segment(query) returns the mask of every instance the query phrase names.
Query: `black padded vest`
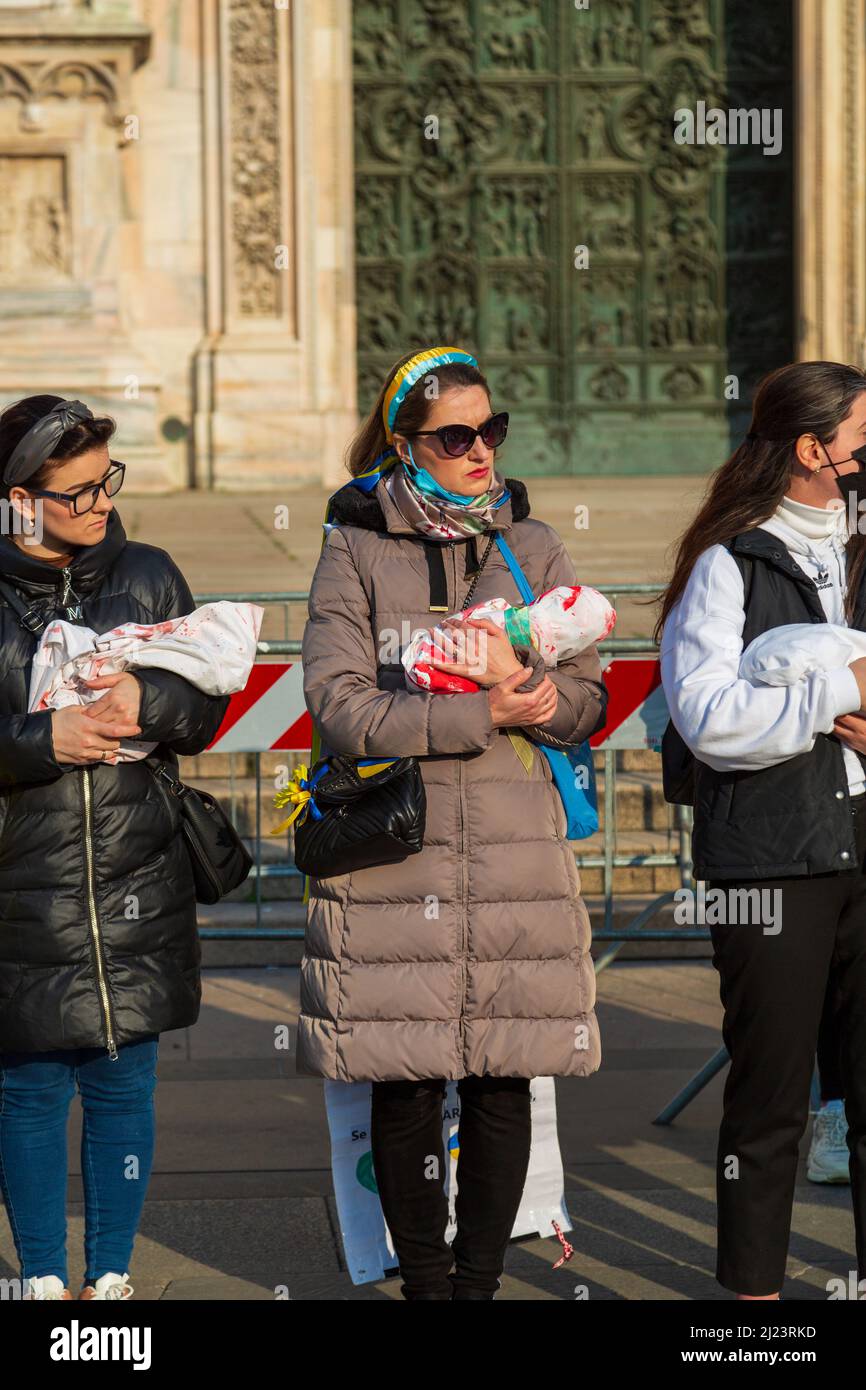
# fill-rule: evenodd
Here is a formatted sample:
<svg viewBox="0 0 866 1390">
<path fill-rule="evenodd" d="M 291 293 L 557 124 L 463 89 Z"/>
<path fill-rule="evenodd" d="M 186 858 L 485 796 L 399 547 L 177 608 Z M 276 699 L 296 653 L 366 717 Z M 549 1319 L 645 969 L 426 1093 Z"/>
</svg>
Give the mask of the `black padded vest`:
<svg viewBox="0 0 866 1390">
<path fill-rule="evenodd" d="M 719 772 L 694 759 L 694 872 L 697 879 L 758 879 L 801 876 L 858 869 L 842 743 L 832 735 L 818 734 L 813 750 L 764 769 Z M 746 597 L 743 647 L 769 628 L 788 624 L 827 621 L 814 582 L 802 571 L 781 540 L 758 527 L 735 537 L 727 547 L 743 573 Z M 852 627 L 866 629 L 866 572 L 860 584 Z"/>
</svg>

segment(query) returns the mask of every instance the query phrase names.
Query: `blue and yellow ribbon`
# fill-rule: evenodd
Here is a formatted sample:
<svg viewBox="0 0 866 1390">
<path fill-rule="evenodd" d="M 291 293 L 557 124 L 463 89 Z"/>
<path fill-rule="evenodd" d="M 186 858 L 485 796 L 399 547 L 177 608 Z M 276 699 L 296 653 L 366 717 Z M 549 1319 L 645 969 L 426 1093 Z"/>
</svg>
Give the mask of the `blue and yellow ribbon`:
<svg viewBox="0 0 866 1390">
<path fill-rule="evenodd" d="M 393 440 L 393 428 L 400 406 L 408 393 L 421 377 L 436 367 L 457 363 L 462 363 L 474 367 L 478 366 L 477 359 L 465 350 L 450 346 L 441 346 L 424 350 L 414 355 L 397 370 L 385 393 L 382 409 L 386 438 L 389 443 Z"/>
<path fill-rule="evenodd" d="M 313 795 L 309 787 L 309 767 L 305 764 L 301 764 L 294 771 L 292 778 L 285 789 L 278 792 L 274 798 L 275 807 L 282 808 L 290 803 L 295 803 L 295 809 L 289 817 L 268 833 L 275 835 L 285 832 L 297 818 L 299 825 L 305 818 Z"/>
</svg>

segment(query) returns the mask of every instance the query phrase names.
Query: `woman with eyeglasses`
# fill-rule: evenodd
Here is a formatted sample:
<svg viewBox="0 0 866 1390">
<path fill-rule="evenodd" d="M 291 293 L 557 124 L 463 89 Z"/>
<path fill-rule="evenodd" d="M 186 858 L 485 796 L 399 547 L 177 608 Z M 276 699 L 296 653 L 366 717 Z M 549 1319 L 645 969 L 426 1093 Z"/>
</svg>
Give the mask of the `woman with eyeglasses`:
<svg viewBox="0 0 866 1390">
<path fill-rule="evenodd" d="M 454 647 L 441 669 L 469 677 L 482 687 L 475 693 L 447 694 L 407 690 L 399 654 L 418 627 L 432 627 L 467 604 L 501 596 L 518 607 L 525 601 L 493 536 L 502 533 L 536 594 L 576 582 L 573 563 L 554 528 L 531 516 L 526 485 L 497 471 L 497 450 L 505 441 L 509 415 L 494 409 L 488 384 L 471 354 L 445 346 L 406 356 L 393 367 L 347 456 L 351 479 L 330 498 L 327 532 L 311 586 L 303 647 L 304 692 L 316 728 L 329 752 L 360 757 L 418 756 L 427 800 L 423 849 L 403 861 L 310 881 L 308 921 L 302 966 L 298 1069 L 337 1081 L 372 1081 L 372 1161 L 377 1188 L 399 1262 L 403 1296 L 408 1300 L 493 1299 L 524 1186 L 530 1147 L 530 1079 L 538 1075 L 586 1076 L 601 1064 L 589 927 L 561 800 L 545 758 L 527 742 L 535 737 L 563 748 L 579 745 L 602 725 L 607 699 L 594 646 L 547 673 L 535 647 L 516 647 L 493 623 L 453 625 Z M 457 1079 L 460 1103 L 456 1238 L 448 1247 L 442 1103 L 447 1079 Z"/>
<path fill-rule="evenodd" d="M 194 882 L 175 801 L 145 764 L 162 760 L 176 772 L 178 754 L 198 754 L 213 740 L 229 699 L 207 695 L 173 672 L 155 669 L 105 676 L 89 683 L 103 694 L 91 704 L 28 713 L 32 658 L 47 621 L 58 618 L 102 633 L 129 621 L 148 624 L 185 615 L 196 607 L 188 585 L 165 549 L 128 540 L 114 503 L 126 469 L 108 455 L 115 424 L 77 401 L 37 394 L 10 406 L 0 416 L 0 469 L 3 525 L 0 529 L 0 1182 L 27 1299 L 70 1299 L 66 1251 L 67 1113 L 77 1087 L 83 1107 L 81 1166 L 85 1203 L 84 1301 L 129 1298 L 129 1261 L 150 1175 L 154 1144 L 153 1106 L 159 1034 L 195 1023 L 201 1000 Z M 157 741 L 147 759 L 116 762 L 121 738 Z"/>
</svg>

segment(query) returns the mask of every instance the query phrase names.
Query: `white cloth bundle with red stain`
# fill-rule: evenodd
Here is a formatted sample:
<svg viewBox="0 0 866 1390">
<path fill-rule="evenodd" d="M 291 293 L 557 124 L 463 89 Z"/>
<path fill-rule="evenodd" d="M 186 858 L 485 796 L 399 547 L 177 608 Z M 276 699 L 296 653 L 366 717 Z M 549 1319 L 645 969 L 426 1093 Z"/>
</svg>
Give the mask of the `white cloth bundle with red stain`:
<svg viewBox="0 0 866 1390">
<path fill-rule="evenodd" d="M 500 597 L 476 604 L 450 617 L 464 619 L 488 619 L 503 630 L 514 646 L 535 647 L 541 654 L 547 667 L 555 667 L 558 662 L 572 657 L 609 634 L 617 620 L 614 609 L 601 593 L 587 586 L 574 585 L 551 588 L 527 606 L 514 607 Z M 458 654 L 443 639 L 443 628 L 439 626 L 415 633 L 401 656 L 408 687 L 441 692 L 473 692 L 480 688 L 474 680 L 445 672 L 431 665 L 431 656 L 446 660 L 477 661 L 483 666 L 485 632 L 480 629 L 467 629 L 467 652 Z"/>
<path fill-rule="evenodd" d="M 125 623 L 101 635 L 89 628 L 57 619 L 47 624 L 33 659 L 29 692 L 29 712 L 93 703 L 104 696 L 106 689 L 91 689 L 84 681 L 135 669 L 158 668 L 177 673 L 208 695 L 227 695 L 245 689 L 254 662 L 264 610 L 255 604 L 221 601 L 201 606 L 188 615 L 152 624 Z M 115 761 L 130 761 L 145 757 L 157 744 L 122 738 Z"/>
</svg>

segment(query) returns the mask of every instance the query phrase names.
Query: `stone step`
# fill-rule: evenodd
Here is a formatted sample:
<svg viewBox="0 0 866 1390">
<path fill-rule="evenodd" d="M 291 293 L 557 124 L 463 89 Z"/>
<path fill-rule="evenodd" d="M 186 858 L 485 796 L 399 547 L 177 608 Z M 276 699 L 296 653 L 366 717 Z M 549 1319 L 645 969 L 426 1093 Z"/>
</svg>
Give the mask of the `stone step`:
<svg viewBox="0 0 866 1390">
<path fill-rule="evenodd" d="M 648 749 L 642 750 L 618 750 L 617 755 L 617 769 L 625 772 L 644 772 L 661 776 L 661 761 L 660 754 Z"/>
<path fill-rule="evenodd" d="M 196 780 L 215 778 L 255 778 L 255 753 L 232 753 L 206 752 L 199 755 L 179 758 L 179 767 L 181 778 L 195 784 Z M 309 751 L 280 752 L 264 752 L 260 756 L 260 775 L 263 782 L 272 783 L 278 774 L 288 768 L 290 772 L 298 765 L 310 762 Z"/>
<path fill-rule="evenodd" d="M 214 778 L 221 778 L 254 776 L 254 755 L 245 753 L 205 753 L 193 756 L 178 756 L 180 778 L 194 785 L 199 781 Z"/>
<path fill-rule="evenodd" d="M 256 783 L 254 778 L 246 777 L 232 781 L 227 778 L 199 778 L 183 775 L 182 779 L 193 787 L 197 787 L 216 798 L 243 837 L 255 836 L 256 831 Z M 273 805 L 274 786 L 263 778 L 261 785 L 261 836 L 264 843 L 285 845 L 290 832 L 285 832 L 279 837 L 270 837 L 269 832 L 289 816 L 292 807 L 281 809 Z"/>
<path fill-rule="evenodd" d="M 674 890 L 680 886 L 681 880 L 680 870 L 675 866 L 648 866 L 637 863 L 615 868 L 613 872 L 613 888 L 615 893 L 632 894 L 637 893 L 656 894 Z M 636 859 L 650 855 L 674 855 L 678 848 L 678 836 L 674 833 L 642 829 L 635 832 L 618 828 L 614 853 Z M 569 842 L 576 856 L 581 878 L 582 890 L 585 894 L 602 894 L 604 886 L 603 867 L 580 867 L 581 856 L 602 856 L 604 851 L 603 835 L 599 833 L 584 840 Z"/>
<path fill-rule="evenodd" d="M 616 822 L 619 829 L 626 830 L 648 829 L 662 831 L 676 826 L 677 808 L 665 802 L 660 775 L 639 771 L 618 771 L 616 775 Z M 603 777 L 598 780 L 598 799 L 600 823 L 604 826 L 604 802 L 603 791 L 604 781 Z"/>
</svg>

